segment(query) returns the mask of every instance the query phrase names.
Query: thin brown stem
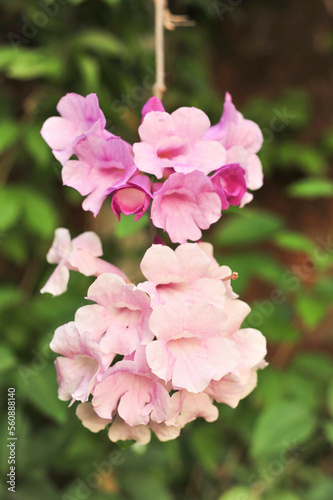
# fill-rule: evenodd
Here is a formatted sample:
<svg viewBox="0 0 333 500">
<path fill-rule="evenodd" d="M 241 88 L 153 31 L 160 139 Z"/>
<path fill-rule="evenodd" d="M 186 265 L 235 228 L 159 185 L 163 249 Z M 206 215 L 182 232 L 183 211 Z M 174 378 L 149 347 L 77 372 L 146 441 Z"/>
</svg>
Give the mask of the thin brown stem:
<svg viewBox="0 0 333 500">
<path fill-rule="evenodd" d="M 164 43 L 164 22 L 165 0 L 155 0 L 155 45 L 156 67 L 156 82 L 153 89 L 154 96 L 160 99 L 162 99 L 163 94 L 166 90 L 165 81 L 165 66 Z"/>
</svg>

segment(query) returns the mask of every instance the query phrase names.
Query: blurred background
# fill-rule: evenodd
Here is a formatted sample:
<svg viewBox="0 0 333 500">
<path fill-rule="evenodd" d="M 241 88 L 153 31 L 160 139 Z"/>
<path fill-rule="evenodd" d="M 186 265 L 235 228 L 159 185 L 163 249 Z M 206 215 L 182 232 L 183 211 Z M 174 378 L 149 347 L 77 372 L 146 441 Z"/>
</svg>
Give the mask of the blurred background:
<svg viewBox="0 0 333 500">
<path fill-rule="evenodd" d="M 200 420 L 188 425 L 176 441 L 163 443 L 154 438 L 148 446 L 121 447 L 109 442 L 105 431 L 94 435 L 80 425 L 73 408 L 58 400 L 54 358 L 48 346 L 56 327 L 73 319 L 75 310 L 82 305 L 91 279 L 72 273 L 68 293 L 56 298 L 38 293 L 53 269 L 44 260 L 57 226 L 68 227 L 73 237 L 86 230 L 94 230 L 102 237 L 106 258 L 123 269 L 133 280 L 139 279 L 138 262 L 151 242 L 145 217 L 136 226 L 129 217 L 117 225 L 106 202 L 97 220 L 81 209 L 81 197 L 73 189 L 61 186 L 61 168 L 38 133 L 45 119 L 56 114 L 56 103 L 66 92 L 97 93 L 108 122 L 107 128 L 130 142 L 137 142 L 141 108 L 151 94 L 154 77 L 153 0 L 2 0 L 0 10 L 1 27 L 0 68 L 0 252 L 1 258 L 0 311 L 1 435 L 7 436 L 6 402 L 8 386 L 17 388 L 17 500 L 292 500 L 328 500 L 333 498 L 333 362 L 333 278 L 333 0 L 169 0 L 172 13 L 187 14 L 197 23 L 194 28 L 181 28 L 166 34 L 167 92 L 163 101 L 168 112 L 180 106 L 201 107 L 215 124 L 221 116 L 225 90 L 230 92 L 238 109 L 261 126 L 265 139 L 261 154 L 266 183 L 246 208 L 229 210 L 204 238 L 214 243 L 218 262 L 229 265 L 241 275 L 233 287 L 253 308 L 245 325 L 260 329 L 267 338 L 269 367 L 259 374 L 258 388 L 235 409 L 220 404 L 220 419 L 212 425 Z M 6 484 L 8 449 L 0 444 L 1 498 L 12 498 Z"/>
</svg>

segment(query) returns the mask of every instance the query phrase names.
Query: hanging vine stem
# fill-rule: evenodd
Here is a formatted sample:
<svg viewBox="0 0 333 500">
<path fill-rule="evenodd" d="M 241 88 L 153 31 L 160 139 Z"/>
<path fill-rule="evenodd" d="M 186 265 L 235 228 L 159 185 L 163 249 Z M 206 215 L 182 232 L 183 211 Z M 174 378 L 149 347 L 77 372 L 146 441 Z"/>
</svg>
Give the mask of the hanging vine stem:
<svg viewBox="0 0 333 500">
<path fill-rule="evenodd" d="M 153 95 L 161 100 L 166 89 L 165 80 L 165 59 L 164 36 L 164 29 L 173 30 L 178 26 L 194 26 L 195 22 L 188 19 L 188 16 L 176 15 L 172 15 L 167 6 L 167 0 L 154 0 L 155 4 L 155 45 L 156 67 L 156 81 L 153 88 Z"/>
<path fill-rule="evenodd" d="M 155 97 L 162 99 L 163 94 L 166 90 L 165 81 L 165 62 L 164 39 L 164 22 L 165 0 L 155 0 L 155 46 L 156 68 L 156 83 L 154 84 L 153 91 Z"/>
</svg>

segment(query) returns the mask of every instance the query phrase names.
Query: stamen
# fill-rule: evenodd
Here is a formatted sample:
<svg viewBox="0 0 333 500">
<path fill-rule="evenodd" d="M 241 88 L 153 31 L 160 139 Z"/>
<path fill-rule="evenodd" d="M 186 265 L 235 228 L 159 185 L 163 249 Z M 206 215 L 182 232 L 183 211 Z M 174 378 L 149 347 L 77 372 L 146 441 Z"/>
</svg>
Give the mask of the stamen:
<svg viewBox="0 0 333 500">
<path fill-rule="evenodd" d="M 239 274 L 237 272 L 233 272 L 230 276 L 223 278 L 222 281 L 235 280 L 239 277 Z"/>
</svg>

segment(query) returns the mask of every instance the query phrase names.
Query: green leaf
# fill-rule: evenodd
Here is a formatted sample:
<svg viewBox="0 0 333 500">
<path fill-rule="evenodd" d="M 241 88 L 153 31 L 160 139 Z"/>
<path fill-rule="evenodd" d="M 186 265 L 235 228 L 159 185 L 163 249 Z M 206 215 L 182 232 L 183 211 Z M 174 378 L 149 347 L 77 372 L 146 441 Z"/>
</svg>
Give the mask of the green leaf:
<svg viewBox="0 0 333 500">
<path fill-rule="evenodd" d="M 51 154 L 50 149 L 42 138 L 40 134 L 40 127 L 32 126 L 31 124 L 25 128 L 24 135 L 25 148 L 36 164 L 41 167 L 48 168 L 50 162 L 52 158 Z"/>
<path fill-rule="evenodd" d="M 323 301 L 318 299 L 314 294 L 307 294 L 303 293 L 297 297 L 296 304 L 296 310 L 305 326 L 309 328 L 313 328 L 317 326 L 323 319 L 327 313 L 327 305 Z"/>
<path fill-rule="evenodd" d="M 19 288 L 9 284 L 3 284 L 0 289 L 0 312 L 1 312 L 7 309 L 15 309 L 23 297 L 22 291 Z"/>
<path fill-rule="evenodd" d="M 295 356 L 291 363 L 291 367 L 306 377 L 310 377 L 314 380 L 318 381 L 318 383 L 321 387 L 324 383 L 326 385 L 328 380 L 330 380 L 333 376 L 333 367 L 331 359 L 327 356 L 323 354 L 313 353 L 302 353 Z"/>
<path fill-rule="evenodd" d="M 307 489 L 306 494 L 304 497 L 305 500 L 327 500 L 333 498 L 333 481 L 332 479 L 321 474 L 317 479 L 311 486 L 311 488 Z"/>
<path fill-rule="evenodd" d="M 254 457 L 258 459 L 263 459 L 272 458 L 282 452 L 286 452 L 298 446 L 307 443 L 315 430 L 317 422 L 315 417 L 307 407 L 298 403 L 290 402 L 280 402 L 275 405 L 270 406 L 263 411 L 259 417 L 253 432 L 251 447 L 251 452 Z"/>
<path fill-rule="evenodd" d="M 17 231 L 13 231 L 7 234 L 1 241 L 1 250 L 3 254 L 10 262 L 14 262 L 15 264 L 24 265 L 28 258 L 28 249 L 25 240 L 25 235 Z"/>
<path fill-rule="evenodd" d="M 259 500 L 259 498 L 251 488 L 243 486 L 235 486 L 221 496 L 220 496 L 218 500 Z"/>
<path fill-rule="evenodd" d="M 3 187 L 0 191 L 0 232 L 6 231 L 10 229 L 17 221 L 20 215 L 21 211 L 21 205 L 19 197 L 16 195 L 15 190 L 8 187 Z"/>
<path fill-rule="evenodd" d="M 6 372 L 7 371 L 15 366 L 17 362 L 16 358 L 12 351 L 5 345 L 4 344 L 0 344 L 0 373 Z"/>
<path fill-rule="evenodd" d="M 27 398 L 33 406 L 39 410 L 45 415 L 60 423 L 64 423 L 67 418 L 67 408 L 68 402 L 64 402 L 59 400 L 57 395 L 58 389 L 56 373 L 53 362 L 46 359 L 42 356 L 38 360 L 36 354 L 36 362 L 30 366 L 18 365 L 18 385 L 21 396 Z"/>
<path fill-rule="evenodd" d="M 274 494 L 270 494 L 269 500 L 301 500 L 301 497 L 298 495 L 290 491 L 279 491 L 279 492 Z"/>
<path fill-rule="evenodd" d="M 293 143 L 285 143 L 280 146 L 276 160 L 277 164 L 284 165 L 290 168 L 290 165 L 297 165 L 304 173 L 311 175 L 322 175 L 326 173 L 328 168 L 328 164 L 323 155 L 319 153 L 316 149 Z"/>
<path fill-rule="evenodd" d="M 53 234 L 57 226 L 57 215 L 51 202 L 40 193 L 29 190 L 25 192 L 25 196 L 23 201 L 25 206 L 24 214 L 26 223 L 29 229 L 38 235 L 44 238 L 50 238 Z"/>
<path fill-rule="evenodd" d="M 128 216 L 122 215 L 120 222 L 116 222 L 115 234 L 118 238 L 122 238 L 130 236 L 136 233 L 140 230 L 145 227 L 149 225 L 149 219 L 146 213 L 136 223 L 133 215 Z"/>
<path fill-rule="evenodd" d="M 9 64 L 13 57 L 14 52 L 12 46 L 8 45 L 3 45 L 0 49 L 0 70 L 4 68 Z"/>
<path fill-rule="evenodd" d="M 252 244 L 270 238 L 277 231 L 283 227 L 283 220 L 274 214 L 257 210 L 246 210 L 248 211 L 243 211 L 236 215 L 230 216 L 223 221 L 223 217 L 219 230 L 215 234 L 215 241 L 219 244 L 224 245 L 233 245 Z"/>
<path fill-rule="evenodd" d="M 117 38 L 108 32 L 99 31 L 91 30 L 85 30 L 78 34 L 73 40 L 74 46 L 82 49 L 86 48 L 98 53 L 110 56 L 121 55 L 125 53 L 125 47 L 121 41 Z"/>
<path fill-rule="evenodd" d="M 330 444 L 333 445 L 333 422 L 325 422 L 323 427 L 325 435 Z"/>
<path fill-rule="evenodd" d="M 310 239 L 303 235 L 299 233 L 291 231 L 280 231 L 274 238 L 274 243 L 283 249 L 295 251 L 306 252 L 312 254 L 315 247 L 314 243 Z"/>
<path fill-rule="evenodd" d="M 328 408 L 332 417 L 333 417 L 333 381 L 331 381 L 328 388 L 327 398 L 327 402 Z"/>
<path fill-rule="evenodd" d="M 313 199 L 321 197 L 326 197 L 333 196 L 333 182 L 327 179 L 321 178 L 307 178 L 289 185 L 287 190 L 289 194 L 294 197 Z"/>
<path fill-rule="evenodd" d="M 293 324 L 293 318 L 294 312 L 291 306 L 287 303 L 281 305 L 277 305 L 271 300 L 266 299 L 261 301 L 256 301 L 250 305 L 252 309 L 246 320 L 245 318 L 243 328 L 247 327 L 260 329 L 267 338 L 272 341 L 279 342 L 285 341 L 289 342 L 293 342 L 299 339 L 300 333 L 297 328 Z"/>
<path fill-rule="evenodd" d="M 20 130 L 19 125 L 11 120 L 3 120 L 0 124 L 0 154 L 1 154 L 12 146 L 16 142 L 20 135 Z"/>
<path fill-rule="evenodd" d="M 89 93 L 90 92 L 97 92 L 99 87 L 100 77 L 100 67 L 98 61 L 95 57 L 85 54 L 77 57 L 76 61 L 78 66 L 81 73 L 85 89 L 85 92 Z"/>
<path fill-rule="evenodd" d="M 216 438 L 216 426 L 212 425 L 208 426 L 204 424 L 197 427 L 195 431 L 192 436 L 190 443 L 192 449 L 196 458 L 202 465 L 207 472 L 216 470 L 217 465 L 219 461 L 219 456 L 222 450 L 221 444 Z M 203 448 L 206 452 L 202 453 Z"/>
<path fill-rule="evenodd" d="M 62 74 L 64 70 L 64 60 L 59 57 L 54 53 L 37 49 L 30 49 L 20 48 L 20 50 L 13 53 L 12 58 L 6 69 L 7 76 L 10 78 L 24 80 L 30 80 L 43 77 L 58 79 Z"/>
</svg>

